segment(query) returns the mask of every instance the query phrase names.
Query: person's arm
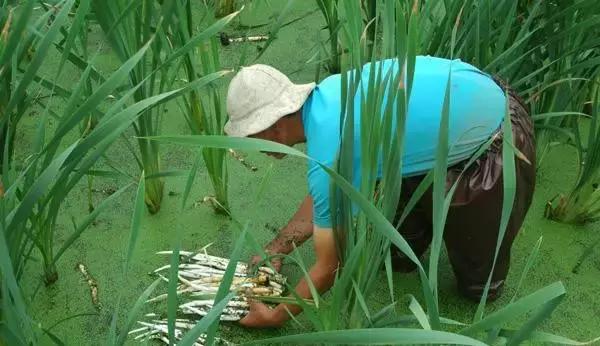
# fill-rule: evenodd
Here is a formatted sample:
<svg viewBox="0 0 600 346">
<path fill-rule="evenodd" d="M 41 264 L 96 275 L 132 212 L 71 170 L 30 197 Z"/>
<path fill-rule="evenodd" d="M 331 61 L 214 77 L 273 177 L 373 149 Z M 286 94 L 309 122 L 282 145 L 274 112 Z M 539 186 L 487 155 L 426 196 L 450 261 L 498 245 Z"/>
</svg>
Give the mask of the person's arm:
<svg viewBox="0 0 600 346">
<path fill-rule="evenodd" d="M 265 246 L 265 251 L 268 255 L 283 254 L 289 254 L 294 250 L 294 246 L 299 246 L 312 236 L 313 230 L 313 201 L 309 194 L 303 201 L 297 211 L 286 225 L 270 243 Z M 281 260 L 279 259 L 272 260 L 272 264 L 277 271 L 279 271 L 281 264 Z M 254 264 L 258 263 L 263 257 L 257 255 L 252 258 L 251 263 Z"/>
<path fill-rule="evenodd" d="M 332 229 L 314 227 L 314 238 L 316 261 L 310 269 L 309 273 L 310 279 L 319 293 L 325 292 L 332 286 L 335 279 L 335 272 L 339 266 L 334 237 Z M 255 328 L 279 327 L 289 319 L 290 317 L 286 309 L 295 315 L 302 311 L 300 306 L 292 304 L 279 304 L 276 308 L 272 309 L 261 303 L 255 302 L 250 305 L 250 313 L 239 322 L 244 326 Z M 312 299 L 308 283 L 305 278 L 302 278 L 296 287 L 295 291 L 301 298 Z"/>
</svg>

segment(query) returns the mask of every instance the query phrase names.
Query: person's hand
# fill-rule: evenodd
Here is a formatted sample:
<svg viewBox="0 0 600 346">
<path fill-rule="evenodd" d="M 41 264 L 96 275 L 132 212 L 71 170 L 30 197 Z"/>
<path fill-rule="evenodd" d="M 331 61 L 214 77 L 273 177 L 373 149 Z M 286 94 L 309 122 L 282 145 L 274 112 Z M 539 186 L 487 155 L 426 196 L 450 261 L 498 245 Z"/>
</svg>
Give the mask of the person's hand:
<svg viewBox="0 0 600 346">
<path fill-rule="evenodd" d="M 282 264 L 282 259 L 278 257 L 276 258 L 271 259 L 271 264 L 273 268 L 276 272 L 279 272 L 281 268 Z M 253 255 L 251 258 L 249 263 L 251 268 L 253 268 L 257 266 L 263 259 L 263 257 L 259 255 Z M 267 250 L 266 250 L 267 254 L 274 253 Z"/>
<path fill-rule="evenodd" d="M 276 310 L 271 309 L 263 303 L 257 302 L 250 302 L 249 313 L 242 319 L 238 322 L 243 326 L 249 328 L 277 328 L 282 326 L 286 319 L 278 314 Z"/>
</svg>

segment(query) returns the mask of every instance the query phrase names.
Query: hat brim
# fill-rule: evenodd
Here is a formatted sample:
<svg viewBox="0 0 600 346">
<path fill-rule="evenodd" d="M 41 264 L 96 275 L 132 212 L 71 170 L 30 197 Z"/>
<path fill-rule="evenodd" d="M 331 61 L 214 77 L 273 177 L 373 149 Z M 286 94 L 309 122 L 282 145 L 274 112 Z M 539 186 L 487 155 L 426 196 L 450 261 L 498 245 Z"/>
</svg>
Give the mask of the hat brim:
<svg viewBox="0 0 600 346">
<path fill-rule="evenodd" d="M 315 83 L 294 85 L 281 94 L 280 98 L 268 105 L 259 109 L 250 114 L 244 119 L 233 122 L 230 119 L 225 125 L 224 130 L 227 135 L 234 137 L 246 137 L 264 131 L 270 127 L 283 117 L 299 110 L 306 101 L 311 92 L 315 87 Z"/>
</svg>

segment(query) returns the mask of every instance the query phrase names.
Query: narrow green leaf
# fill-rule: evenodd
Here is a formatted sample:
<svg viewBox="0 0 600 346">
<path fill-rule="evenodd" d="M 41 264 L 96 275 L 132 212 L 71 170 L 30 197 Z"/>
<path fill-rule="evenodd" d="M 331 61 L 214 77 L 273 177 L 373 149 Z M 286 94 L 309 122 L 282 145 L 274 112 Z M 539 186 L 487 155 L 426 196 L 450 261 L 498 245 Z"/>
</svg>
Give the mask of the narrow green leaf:
<svg viewBox="0 0 600 346">
<path fill-rule="evenodd" d="M 573 115 L 589 118 L 590 118 L 590 115 L 585 113 L 579 112 L 549 112 L 545 113 L 541 113 L 532 115 L 531 118 L 535 121 L 543 120 L 556 117 L 563 117 Z"/>
<path fill-rule="evenodd" d="M 52 186 L 63 164 L 71 154 L 79 142 L 75 142 L 64 151 L 55 159 L 50 164 L 38 177 L 31 187 L 27 191 L 18 207 L 12 212 L 8 216 L 5 221 L 8 223 L 8 229 L 16 228 L 18 224 L 25 223 L 30 212 L 39 198 L 43 196 L 46 191 Z"/>
<path fill-rule="evenodd" d="M 513 346 L 520 345 L 527 340 L 530 334 L 534 332 L 537 327 L 545 320 L 549 318 L 552 313 L 558 306 L 564 298 L 564 295 L 550 300 L 543 305 L 537 312 L 522 325 L 520 329 L 515 332 L 508 340 L 506 344 L 508 346 Z"/>
<path fill-rule="evenodd" d="M 276 19 L 273 23 L 269 32 L 269 36 L 267 40 L 263 46 L 260 52 L 253 61 L 257 61 L 264 54 L 274 41 L 277 37 L 277 34 L 283 25 L 285 19 L 291 10 L 295 0 L 288 0 Z"/>
<path fill-rule="evenodd" d="M 68 53 L 71 53 L 72 49 L 74 48 L 75 40 L 82 30 L 88 30 L 84 25 L 90 8 L 90 0 L 79 0 L 78 3 L 77 9 L 69 30 L 68 35 L 64 43 L 64 47 L 57 71 L 56 76 L 58 77 L 61 73 L 64 65 L 68 58 Z"/>
<path fill-rule="evenodd" d="M 529 341 L 534 343 L 545 344 L 572 345 L 578 346 L 581 345 L 591 345 L 595 344 L 600 341 L 600 337 L 587 341 L 581 342 L 557 335 L 543 332 L 534 332 L 529 335 Z M 513 330 L 502 329 L 499 335 L 503 337 L 510 338 L 517 333 Z"/>
<path fill-rule="evenodd" d="M 181 341 L 176 344 L 182 346 L 193 346 L 201 335 L 203 333 L 207 330 L 210 325 L 218 320 L 223 310 L 227 305 L 229 301 L 237 292 L 230 292 L 227 296 L 222 299 L 219 303 L 215 304 L 208 314 L 201 319 L 191 330 L 184 335 Z"/>
<path fill-rule="evenodd" d="M 426 330 L 430 330 L 432 329 L 427 315 L 420 304 L 419 303 L 413 295 L 409 295 L 410 300 L 409 305 L 409 309 L 413 314 L 418 321 L 422 328 Z"/>
<path fill-rule="evenodd" d="M 530 270 L 533 265 L 537 259 L 542 242 L 544 236 L 540 236 L 533 248 L 528 258 L 520 278 L 515 290 L 514 294 L 510 301 L 510 303 L 514 302 L 518 295 L 523 283 L 528 276 Z"/>
<path fill-rule="evenodd" d="M 178 272 L 180 259 L 179 257 L 181 245 L 181 235 L 178 229 L 170 261 L 167 304 L 167 322 L 169 345 L 175 345 L 175 325 L 178 307 L 178 297 L 177 293 L 178 283 Z"/>
<path fill-rule="evenodd" d="M 499 310 L 492 313 L 483 319 L 470 325 L 463 329 L 460 333 L 466 335 L 472 336 L 490 329 L 500 327 L 513 321 L 517 317 L 545 304 L 555 298 L 565 295 L 566 291 L 562 283 L 558 282 L 547 286 L 504 307 Z"/>
<path fill-rule="evenodd" d="M 512 212 L 516 193 L 516 179 L 515 156 L 512 126 L 512 116 L 510 110 L 510 98 L 507 92 L 506 94 L 505 114 L 503 122 L 502 131 L 503 140 L 502 153 L 503 200 L 500 222 L 499 226 L 497 243 L 494 255 L 492 266 L 474 318 L 474 322 L 480 321 L 483 317 L 485 307 L 490 286 L 495 268 L 496 263 L 504 238 Z"/>
<path fill-rule="evenodd" d="M 140 228 L 141 220 L 143 216 L 144 210 L 145 188 L 145 175 L 143 171 L 142 171 L 138 185 L 135 201 L 130 230 L 130 236 L 128 244 L 128 248 L 125 259 L 123 270 L 124 275 L 127 276 L 130 264 L 133 257 L 133 253 L 139 237 Z"/>
<path fill-rule="evenodd" d="M 327 331 L 293 335 L 244 342 L 240 345 L 292 344 L 296 345 L 311 344 L 322 344 L 335 345 L 339 344 L 352 345 L 386 345 L 390 344 L 397 345 L 438 344 L 484 346 L 486 344 L 474 339 L 451 333 L 439 331 L 430 331 L 418 329 L 388 328 L 373 328 L 371 329 L 358 329 Z"/>
<path fill-rule="evenodd" d="M 246 243 L 246 237 L 248 229 L 248 222 L 242 230 L 237 239 L 229 258 L 229 262 L 226 268 L 214 300 L 216 304 L 224 299 L 230 300 L 226 297 L 230 291 L 237 265 L 241 255 L 241 253 Z M 220 319 L 218 318 L 210 325 L 206 333 L 206 344 L 213 344 L 215 335 L 218 328 Z"/>
<path fill-rule="evenodd" d="M 127 319 L 125 324 L 122 328 L 122 330 L 118 337 L 116 345 L 124 345 L 127 339 L 129 332 L 137 321 L 146 302 L 156 287 L 163 279 L 159 278 L 154 281 L 149 287 L 145 289 L 143 293 L 139 296 L 131 310 L 128 311 Z"/>
<path fill-rule="evenodd" d="M 201 163 L 202 157 L 202 153 L 198 152 L 189 173 L 184 190 L 183 194 L 182 199 L 181 209 L 183 210 L 184 209 L 190 194 L 198 169 Z"/>
</svg>

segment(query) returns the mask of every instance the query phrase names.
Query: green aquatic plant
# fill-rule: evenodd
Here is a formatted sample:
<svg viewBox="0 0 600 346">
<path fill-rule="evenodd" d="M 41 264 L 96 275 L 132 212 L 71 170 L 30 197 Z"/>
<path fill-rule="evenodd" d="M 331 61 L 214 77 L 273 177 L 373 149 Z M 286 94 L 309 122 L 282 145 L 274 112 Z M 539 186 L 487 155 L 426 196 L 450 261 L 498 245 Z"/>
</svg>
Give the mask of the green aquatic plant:
<svg viewBox="0 0 600 346">
<path fill-rule="evenodd" d="M 185 1 L 185 3 L 177 2 L 175 6 L 175 14 L 179 20 L 172 20 L 172 41 L 176 46 L 183 47 L 189 46 L 191 38 L 196 38 L 193 43 L 194 47 L 186 52 L 183 56 L 180 64 L 188 80 L 192 80 L 198 76 L 204 76 L 217 71 L 221 69 L 219 58 L 219 45 L 217 37 L 217 33 L 221 31 L 237 16 L 239 12 L 232 13 L 213 23 L 199 23 L 204 26 L 210 24 L 202 36 L 197 36 L 192 12 L 191 1 Z M 207 92 L 202 95 L 193 92 L 183 98 L 181 102 L 185 118 L 193 134 L 222 135 L 224 126 L 227 116 L 222 89 L 218 84 L 207 89 Z M 201 151 L 214 192 L 214 198 L 211 204 L 217 213 L 229 214 L 228 191 L 228 177 L 226 160 L 226 150 L 209 148 L 205 148 Z M 206 21 L 211 21 L 208 15 Z"/>
<path fill-rule="evenodd" d="M 155 37 L 149 45 L 150 53 L 144 57 L 144 61 L 131 71 L 129 79 L 131 86 L 144 83 L 134 94 L 134 99 L 139 100 L 175 87 L 181 79 L 180 72 L 182 68 L 185 72 L 185 79 L 190 82 L 219 70 L 218 47 L 215 35 L 220 31 L 235 17 L 236 13 L 229 15 L 200 31 L 196 30 L 192 17 L 191 1 L 178 1 L 159 3 L 147 0 L 115 1 L 105 4 L 94 1 L 95 16 L 103 30 L 111 46 L 122 61 L 129 59 L 138 49 L 149 42 L 150 37 Z M 140 154 L 137 162 L 150 178 L 146 186 L 146 203 L 150 212 L 155 214 L 160 208 L 164 185 L 161 174 L 158 144 L 143 138 L 159 134 L 163 115 L 166 110 L 163 106 L 149 108 L 134 124 Z M 193 133 L 221 134 L 226 115 L 218 87 L 214 86 L 202 97 L 194 91 L 184 99 L 185 115 Z M 225 151 L 208 149 L 203 151 L 209 173 L 215 189 L 216 198 L 223 209 L 227 210 L 227 172 L 224 160 Z"/>
<path fill-rule="evenodd" d="M 591 117 L 587 126 L 587 132 L 582 134 L 576 131 L 576 141 L 581 144 L 576 146 L 580 165 L 576 182 L 573 188 L 567 194 L 558 196 L 547 205 L 546 216 L 551 219 L 562 222 L 568 223 L 581 224 L 592 223 L 600 220 L 600 104 L 598 83 L 594 83 L 594 87 L 592 91 L 591 110 Z"/>
<path fill-rule="evenodd" d="M 338 39 L 341 22 L 339 16 L 339 0 L 315 0 L 324 18 L 329 35 L 328 41 L 329 45 L 329 54 L 327 66 L 329 73 L 335 74 L 340 72 L 341 64 L 341 53 Z"/>
<path fill-rule="evenodd" d="M 143 84 L 134 94 L 134 100 L 139 101 L 155 94 L 160 93 L 174 85 L 175 76 L 168 75 L 168 69 L 162 66 L 167 59 L 167 55 L 172 49 L 167 43 L 164 28 L 164 17 L 169 15 L 173 8 L 166 2 L 161 5 L 155 1 L 136 0 L 130 1 L 91 2 L 95 17 L 103 31 L 109 44 L 121 62 L 127 61 L 139 50 L 150 43 L 150 54 L 144 56 L 141 63 L 131 70 L 129 77 L 130 87 Z M 139 157 L 135 156 L 139 166 L 148 176 L 158 174 L 160 169 L 159 146 L 143 139 L 138 139 Z M 160 121 L 164 108 L 160 107 L 148 108 L 143 115 L 135 122 L 134 129 L 137 136 L 153 135 L 159 133 Z M 160 178 L 150 179 L 146 187 L 146 204 L 151 214 L 159 211 L 162 199 L 164 181 Z M 158 37 L 150 40 L 158 32 Z"/>
</svg>

